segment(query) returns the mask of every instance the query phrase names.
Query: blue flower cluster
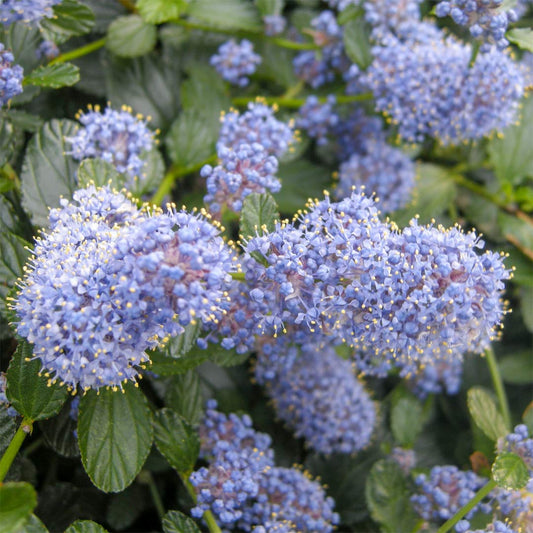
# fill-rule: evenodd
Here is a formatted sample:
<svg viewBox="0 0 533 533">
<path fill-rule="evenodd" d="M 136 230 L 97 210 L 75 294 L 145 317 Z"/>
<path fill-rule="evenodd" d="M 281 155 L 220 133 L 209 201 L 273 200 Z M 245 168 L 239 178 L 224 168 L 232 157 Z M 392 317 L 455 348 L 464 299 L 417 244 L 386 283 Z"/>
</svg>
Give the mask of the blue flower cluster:
<svg viewBox="0 0 533 533">
<path fill-rule="evenodd" d="M 417 397 L 424 399 L 431 394 L 445 393 L 449 395 L 457 394 L 460 388 L 463 370 L 462 360 L 455 358 L 443 358 L 435 357 L 417 368 L 416 372 L 407 372 L 406 377 L 408 386 Z"/>
<path fill-rule="evenodd" d="M 294 530 L 311 533 L 332 532 L 334 524 L 338 523 L 338 516 L 333 510 L 334 500 L 326 497 L 322 487 L 298 470 L 275 467 L 273 463 L 273 453 L 268 435 L 254 431 L 250 419 L 247 415 L 240 417 L 232 414 L 228 416 L 216 411 L 216 401 L 209 400 L 206 413 L 200 428 L 201 454 L 209 463 L 209 467 L 203 467 L 191 474 L 190 480 L 197 494 L 197 504 L 190 513 L 199 518 L 207 510 L 212 511 L 223 526 L 236 524 L 245 531 L 263 531 L 282 533 Z M 263 530 L 254 526 L 264 526 Z"/>
<path fill-rule="evenodd" d="M 501 452 L 503 451 L 515 453 L 522 458 L 529 470 L 530 475 L 533 479 L 533 438 L 530 437 L 528 429 L 525 424 L 520 424 L 515 427 L 513 432 L 498 441 L 498 451 Z"/>
<path fill-rule="evenodd" d="M 154 141 L 153 134 L 148 128 L 142 115 L 133 116 L 131 108 L 124 105 L 120 111 L 107 107 L 104 112 L 100 112 L 99 106 L 95 106 L 86 113 L 79 114 L 77 117 L 83 126 L 74 136 L 65 139 L 72 144 L 70 153 L 75 159 L 80 160 L 87 158 L 100 158 L 114 165 L 118 172 L 128 174 L 132 179 L 141 176 L 145 162 L 142 158 L 143 153 L 152 149 Z"/>
<path fill-rule="evenodd" d="M 482 51 L 488 51 L 493 43 L 500 49 L 507 47 L 509 43 L 505 37 L 508 24 L 516 21 L 518 17 L 512 9 L 505 11 L 503 8 L 503 0 L 447 0 L 438 2 L 435 12 L 438 17 L 451 16 L 457 24 L 468 27 L 472 36 L 483 40 Z"/>
<path fill-rule="evenodd" d="M 417 513 L 426 520 L 440 521 L 449 519 L 462 507 L 471 500 L 478 490 L 485 484 L 486 480 L 469 471 L 462 471 L 454 466 L 436 466 L 431 469 L 429 476 L 421 474 L 414 479 L 420 493 L 412 496 L 411 500 Z M 491 509 L 490 504 L 481 502 L 466 514 L 466 518 L 470 518 L 478 511 L 489 513 Z"/>
<path fill-rule="evenodd" d="M 53 16 L 52 7 L 62 1 L 60 0 L 3 0 L 0 5 L 0 21 L 5 25 L 9 25 L 15 22 L 20 21 L 29 24 L 38 22 L 43 18 Z"/>
<path fill-rule="evenodd" d="M 497 488 L 494 493 L 494 499 L 497 505 L 497 509 L 498 515 L 505 518 L 513 528 L 519 531 L 530 531 L 533 526 L 533 477 L 526 487 L 520 490 L 508 490 Z"/>
<path fill-rule="evenodd" d="M 466 520 L 461 520 L 456 524 L 455 531 L 458 533 L 519 533 L 519 531 L 514 529 L 505 523 L 499 520 L 495 520 L 484 527 L 484 529 L 477 529 L 475 530 L 471 529 L 470 523 Z"/>
<path fill-rule="evenodd" d="M 263 525 L 255 526 L 252 530 L 253 533 L 297 533 L 294 524 L 287 521 L 277 522 L 279 521 L 268 521 Z"/>
<path fill-rule="evenodd" d="M 17 64 L 13 65 L 14 57 L 10 51 L 5 49 L 3 44 L 0 42 L 0 107 L 6 105 L 10 99 L 22 92 L 23 68 Z"/>
<path fill-rule="evenodd" d="M 373 27 L 372 34 L 372 38 L 376 40 L 381 39 L 391 32 L 397 31 L 401 27 L 418 22 L 420 17 L 420 5 L 423 0 L 367 0 L 363 5 L 365 12 L 365 20 Z"/>
<path fill-rule="evenodd" d="M 269 36 L 273 36 L 281 34 L 285 30 L 287 23 L 285 17 L 279 14 L 272 14 L 263 16 L 263 20 L 265 27 L 265 34 Z"/>
<path fill-rule="evenodd" d="M 262 350 L 259 354 L 255 369 L 255 376 L 258 382 L 266 385 L 266 392 L 272 400 L 277 414 L 298 437 L 303 437 L 310 448 L 322 453 L 355 453 L 369 444 L 376 420 L 376 409 L 362 383 L 355 377 L 352 362 L 339 358 L 332 347 L 308 346 L 303 347 L 301 353 L 296 357 L 284 357 L 284 353 L 276 350 L 275 357 L 271 357 L 272 352 Z"/>
<path fill-rule="evenodd" d="M 59 48 L 55 42 L 50 40 L 43 40 L 36 50 L 36 54 L 39 59 L 46 59 L 48 62 L 58 56 L 60 52 Z"/>
<path fill-rule="evenodd" d="M 232 39 L 220 46 L 216 54 L 211 57 L 210 63 L 224 79 L 231 83 L 240 87 L 244 87 L 249 84 L 249 76 L 253 74 L 261 62 L 261 58 L 258 54 L 254 53 L 253 45 L 249 40 L 244 39 L 239 43 Z"/>
<path fill-rule="evenodd" d="M 147 208 L 140 209 L 128 198 L 105 187 L 98 189 L 93 186 L 75 192 L 73 202 L 62 200 L 61 207 L 50 212 L 50 228 L 37 240 L 32 261 L 20 283 L 20 290 L 12 306 L 20 319 L 16 326 L 18 333 L 34 345 L 34 355 L 41 360 L 46 371 L 72 388 L 79 386 L 83 389 L 120 386 L 125 380 L 133 380 L 138 373 L 137 367 L 149 361 L 145 351 L 184 331 L 185 326 L 197 320 L 203 324 L 219 321 L 229 305 L 227 291 L 231 277 L 228 273 L 234 268 L 233 253 L 219 235 L 219 229 L 204 217 L 197 214 L 174 210 L 149 212 Z"/>
<path fill-rule="evenodd" d="M 327 144 L 329 135 L 338 123 L 339 117 L 333 110 L 336 100 L 335 96 L 330 95 L 325 103 L 321 103 L 316 96 L 312 95 L 307 97 L 305 103 L 299 110 L 296 122 L 296 126 L 306 131 L 309 137 L 316 139 L 317 145 L 322 145 Z"/>
</svg>

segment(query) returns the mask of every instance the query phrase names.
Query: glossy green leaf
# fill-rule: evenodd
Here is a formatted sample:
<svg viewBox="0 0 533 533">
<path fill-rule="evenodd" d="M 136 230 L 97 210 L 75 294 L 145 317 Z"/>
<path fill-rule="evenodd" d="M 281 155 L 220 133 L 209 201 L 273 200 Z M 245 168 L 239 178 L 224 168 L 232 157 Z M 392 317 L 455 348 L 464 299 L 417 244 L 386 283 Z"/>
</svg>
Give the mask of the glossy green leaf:
<svg viewBox="0 0 533 533">
<path fill-rule="evenodd" d="M 166 513 L 162 521 L 162 525 L 164 533 L 200 533 L 200 530 L 194 521 L 189 517 L 178 511 L 171 510 Z"/>
<path fill-rule="evenodd" d="M 138 0 L 136 7 L 138 11 L 144 20 L 149 23 L 158 24 L 166 22 L 177 18 L 187 10 L 188 4 L 187 0 Z"/>
<path fill-rule="evenodd" d="M 70 37 L 75 36 L 83 35 L 87 33 L 92 29 L 95 19 L 93 12 L 90 8 L 75 0 L 61 0 L 63 1 L 53 7 L 54 17 L 43 19 L 40 24 L 44 30 L 55 36 L 55 40 L 64 40 Z"/>
<path fill-rule="evenodd" d="M 57 383 L 50 383 L 50 378 L 39 374 L 41 370 L 41 362 L 37 359 L 33 359 L 32 346 L 24 340 L 20 340 L 16 351 L 11 360 L 7 373 L 7 396 L 13 407 L 22 415 L 34 421 L 49 418 L 59 412 L 67 397 L 68 392 L 66 386 L 61 386 Z"/>
<path fill-rule="evenodd" d="M 410 533 L 419 519 L 411 507 L 410 496 L 405 477 L 398 464 L 380 459 L 372 468 L 366 484 L 366 499 L 372 518 L 381 525 L 382 531 L 393 533 Z"/>
<path fill-rule="evenodd" d="M 255 0 L 255 4 L 260 12 L 262 16 L 269 15 L 280 15 L 283 10 L 285 2 L 284 0 Z"/>
<path fill-rule="evenodd" d="M 344 26 L 343 39 L 346 53 L 351 60 L 362 69 L 366 69 L 372 61 L 371 47 L 369 34 L 366 28 L 364 19 L 361 17 L 356 17 L 349 20 Z"/>
<path fill-rule="evenodd" d="M 31 514 L 27 522 L 22 526 L 23 527 L 16 532 L 18 533 L 49 533 L 47 529 L 38 517 L 33 514 Z"/>
<path fill-rule="evenodd" d="M 495 441 L 500 437 L 506 435 L 508 431 L 503 418 L 497 407 L 495 402 L 490 394 L 484 389 L 480 387 L 474 387 L 469 390 L 467 396 L 467 402 L 468 408 L 473 420 L 486 436 Z"/>
<path fill-rule="evenodd" d="M 12 109 L 4 115 L 15 128 L 20 129 L 34 133 L 43 125 L 43 120 L 39 116 L 22 111 Z"/>
<path fill-rule="evenodd" d="M 152 363 L 150 369 L 151 371 L 160 376 L 169 376 L 182 374 L 190 370 L 195 368 L 209 359 L 209 354 L 206 350 L 193 353 L 188 352 L 185 356 L 178 358 L 171 357 L 164 352 L 156 351 L 150 357 Z"/>
<path fill-rule="evenodd" d="M 181 334 L 171 339 L 166 348 L 166 353 L 173 358 L 180 358 L 184 356 L 196 345 L 196 341 L 198 338 L 202 328 L 200 322 L 191 323 L 184 327 L 184 332 Z"/>
<path fill-rule="evenodd" d="M 508 490 L 520 490 L 526 486 L 530 479 L 528 468 L 523 459 L 516 454 L 508 452 L 501 452 L 496 458 L 492 467 L 492 477 L 499 487 Z"/>
<path fill-rule="evenodd" d="M 411 447 L 422 429 L 424 422 L 423 409 L 420 403 L 415 398 L 403 397 L 393 407 L 391 413 L 391 426 L 392 432 L 397 443 L 404 447 Z"/>
<path fill-rule="evenodd" d="M 31 214 L 33 222 L 36 226 L 46 226 L 48 222 L 49 207 L 58 207 L 61 196 L 70 197 L 77 187 L 75 173 L 78 163 L 70 156 L 66 154 L 70 147 L 65 138 L 74 135 L 79 126 L 74 121 L 54 119 L 43 126 L 33 137 L 28 144 L 23 162 L 21 177 L 23 205 L 27 212 Z"/>
<path fill-rule="evenodd" d="M 259 14 L 253 3 L 245 0 L 192 0 L 189 6 L 189 15 L 212 26 L 217 27 L 246 30 L 256 30 L 261 29 L 261 24 Z"/>
<path fill-rule="evenodd" d="M 200 380 L 198 374 L 192 370 L 186 373 L 173 377 L 168 383 L 165 396 L 165 405 L 171 408 L 191 424 L 194 425 L 200 421 L 203 413 L 203 398 L 201 392 Z"/>
<path fill-rule="evenodd" d="M 70 415 L 70 402 L 66 402 L 61 410 L 58 414 L 49 420 L 41 421 L 39 425 L 46 443 L 49 446 L 57 453 L 68 458 L 76 457 L 80 456 L 77 438 L 74 433 L 77 428 L 77 422 Z"/>
<path fill-rule="evenodd" d="M 9 445 L 17 429 L 16 419 L 8 413 L 8 407 L 4 404 L 0 404 L 0 457 L 2 456 Z"/>
<path fill-rule="evenodd" d="M 56 88 L 67 86 L 71 86 L 77 83 L 80 78 L 79 68 L 71 63 L 61 63 L 57 64 L 40 66 L 23 79 L 25 83 L 41 87 Z"/>
<path fill-rule="evenodd" d="M 165 171 L 165 164 L 158 148 L 154 148 L 147 152 L 142 152 L 140 157 L 145 163 L 141 171 L 141 176 L 135 179 L 133 184 L 129 185 L 128 188 L 134 196 L 140 198 L 155 191 L 163 179 Z"/>
<path fill-rule="evenodd" d="M 188 474 L 192 469 L 197 459 L 200 447 L 199 437 L 193 427 L 183 418 L 170 408 L 163 408 L 155 414 L 154 430 L 155 443 L 158 449 L 167 460 L 169 464 L 181 474 Z"/>
<path fill-rule="evenodd" d="M 279 218 L 278 208 L 275 199 L 268 193 L 252 193 L 244 199 L 240 219 L 240 233 L 245 238 L 254 237 L 265 232 L 272 232 L 275 228 L 275 223 Z"/>
<path fill-rule="evenodd" d="M 499 361 L 499 367 L 502 378 L 506 383 L 525 385 L 533 383 L 533 362 L 531 352 L 531 350 L 524 350 L 524 351 L 506 356 Z"/>
<path fill-rule="evenodd" d="M 12 533 L 17 531 L 27 522 L 31 514 L 37 503 L 37 496 L 35 490 L 29 483 L 21 482 L 14 483 L 9 482 L 4 484 L 0 484 L 0 533 Z"/>
<path fill-rule="evenodd" d="M 109 185 L 116 189 L 121 189 L 124 185 L 126 178 L 124 175 L 119 174 L 113 164 L 98 158 L 90 158 L 82 161 L 77 171 L 78 180 L 80 188 L 84 188 L 91 184 L 98 186 L 104 186 Z"/>
<path fill-rule="evenodd" d="M 124 490 L 135 478 L 141 469 L 150 450 L 153 438 L 152 417 L 146 399 L 141 391 L 131 383 L 123 385 L 123 392 L 104 388 L 100 389 L 98 393 L 92 390 L 83 396 L 80 402 L 78 422 L 78 438 L 83 466 L 94 484 L 103 492 L 118 492 Z"/>
<path fill-rule="evenodd" d="M 523 50 L 533 52 L 533 30 L 530 28 L 515 28 L 508 31 L 505 36 L 512 43 L 516 45 Z"/>
<path fill-rule="evenodd" d="M 107 533 L 107 530 L 97 523 L 90 520 L 77 520 L 66 529 L 64 533 Z"/>
<path fill-rule="evenodd" d="M 114 54 L 121 57 L 135 57 L 144 55 L 148 53 L 154 48 L 157 37 L 157 32 L 155 26 L 146 22 L 140 16 L 132 14 L 115 19 L 109 26 L 106 41 L 106 47 Z"/>
</svg>

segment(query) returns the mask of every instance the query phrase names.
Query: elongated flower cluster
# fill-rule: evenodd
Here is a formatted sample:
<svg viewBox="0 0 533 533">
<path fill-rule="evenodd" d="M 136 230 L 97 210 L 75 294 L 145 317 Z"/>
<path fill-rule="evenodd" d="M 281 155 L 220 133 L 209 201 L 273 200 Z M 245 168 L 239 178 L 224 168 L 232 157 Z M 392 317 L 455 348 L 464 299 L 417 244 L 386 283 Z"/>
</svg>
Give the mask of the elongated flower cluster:
<svg viewBox="0 0 533 533">
<path fill-rule="evenodd" d="M 490 49 L 491 44 L 495 44 L 500 49 L 507 47 L 509 43 L 505 37 L 508 24 L 516 21 L 518 17 L 512 9 L 506 11 L 502 9 L 503 0 L 453 0 L 449 1 L 440 1 L 436 7 L 436 15 L 440 17 L 451 16 L 457 24 L 468 27 L 472 36 L 484 40 L 483 51 Z"/>
<path fill-rule="evenodd" d="M 0 42 L 0 107 L 6 105 L 10 99 L 22 92 L 22 88 L 23 70 L 21 66 L 14 64 L 14 55 L 8 50 L 4 49 L 4 45 Z"/>
<path fill-rule="evenodd" d="M 268 435 L 254 431 L 249 416 L 224 415 L 216 410 L 216 401 L 209 400 L 206 413 L 200 428 L 201 454 L 209 463 L 209 467 L 203 467 L 191 474 L 190 480 L 197 494 L 197 504 L 191 511 L 193 516 L 200 517 L 207 510 L 211 510 L 222 525 L 227 526 L 236 524 L 245 531 L 263 531 L 258 526 L 263 526 L 265 531 L 281 533 L 294 530 L 301 532 L 331 532 L 339 517 L 333 511 L 334 500 L 325 496 L 323 488 L 298 470 L 277 468 L 273 464 L 273 453 Z"/>
<path fill-rule="evenodd" d="M 239 43 L 232 39 L 220 46 L 216 54 L 211 57 L 210 64 L 215 68 L 222 78 L 235 85 L 240 87 L 244 87 L 249 84 L 249 76 L 253 74 L 261 62 L 261 57 L 254 52 L 252 43 L 245 38 Z"/>
<path fill-rule="evenodd" d="M 449 519 L 462 507 L 471 500 L 476 493 L 487 481 L 470 471 L 460 471 L 456 466 L 437 466 L 432 468 L 429 476 L 421 474 L 415 478 L 415 482 L 418 487 L 419 494 L 413 495 L 411 500 L 417 513 L 426 520 L 440 521 Z M 467 519 L 479 511 L 487 513 L 491 510 L 490 504 L 480 502 L 465 515 Z"/>
<path fill-rule="evenodd" d="M 410 142 L 420 142 L 427 136 L 434 137 L 444 144 L 456 144 L 467 139 L 478 139 L 495 131 L 503 130 L 515 120 L 519 101 L 524 91 L 524 79 L 520 69 L 508 56 L 496 49 L 479 55 L 473 66 L 469 66 L 472 53 L 470 45 L 462 44 L 451 38 L 442 38 L 428 42 L 405 42 L 390 36 L 387 46 L 378 46 L 373 49 L 374 60 L 361 81 L 374 92 L 376 109 L 385 113 L 393 124 L 397 125 L 400 136 Z"/>
<path fill-rule="evenodd" d="M 335 96 L 329 95 L 326 103 L 320 103 L 316 96 L 312 95 L 307 97 L 304 105 L 300 108 L 296 122 L 297 127 L 305 130 L 310 137 L 316 139 L 317 145 L 325 145 L 328 141 L 328 136 L 337 124 L 339 120 L 338 115 L 333 110 L 336 100 Z"/>
<path fill-rule="evenodd" d="M 141 209 L 123 195 L 106 188 L 91 187 L 75 192 L 73 203 L 63 200 L 59 209 L 50 212 L 50 229 L 37 240 L 32 261 L 20 286 L 20 291 L 13 305 L 20 321 L 16 325 L 18 333 L 34 345 L 34 356 L 42 360 L 44 369 L 74 389 L 78 384 L 82 389 L 116 386 L 137 375 L 139 365 L 148 361 L 145 351 L 184 331 L 185 326 L 196 320 L 204 324 L 219 320 L 229 305 L 226 290 L 231 279 L 228 273 L 233 267 L 232 252 L 219 235 L 219 230 L 202 216 L 172 209 L 166 213 Z"/>
<path fill-rule="evenodd" d="M 131 178 L 141 176 L 145 162 L 142 158 L 143 152 L 151 150 L 153 146 L 153 134 L 148 128 L 146 122 L 141 115 L 133 116 L 131 108 L 125 106 L 119 111 L 107 107 L 102 114 L 98 106 L 88 112 L 78 115 L 79 120 L 83 126 L 74 136 L 66 139 L 72 144 L 70 154 L 77 160 L 88 158 L 100 158 L 114 165 L 118 172 L 128 174 Z"/>
<path fill-rule="evenodd" d="M 375 407 L 363 385 L 355 376 L 350 362 L 339 358 L 332 347 L 321 348 L 314 346 L 305 346 L 298 357 L 283 357 L 283 353 L 276 353 L 274 358 L 266 352 L 260 352 L 255 370 L 257 382 L 265 384 L 267 393 L 273 401 L 277 415 L 294 432 L 296 437 L 303 437 L 310 448 L 322 453 L 329 454 L 334 452 L 353 453 L 363 448 L 369 444 L 376 418 Z"/>
<path fill-rule="evenodd" d="M 21 21 L 27 24 L 31 24 L 39 22 L 43 18 L 53 16 L 52 7 L 62 1 L 60 0 L 3 0 L 0 5 L 0 21 L 5 25 L 9 25 L 17 21 Z"/>
</svg>

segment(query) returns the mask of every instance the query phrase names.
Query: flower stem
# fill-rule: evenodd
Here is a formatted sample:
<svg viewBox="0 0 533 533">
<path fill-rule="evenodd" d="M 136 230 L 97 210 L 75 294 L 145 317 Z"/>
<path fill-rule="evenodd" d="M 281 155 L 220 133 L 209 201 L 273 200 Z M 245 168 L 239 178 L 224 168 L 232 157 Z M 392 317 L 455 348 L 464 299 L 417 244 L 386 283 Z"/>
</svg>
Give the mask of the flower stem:
<svg viewBox="0 0 533 533">
<path fill-rule="evenodd" d="M 288 98 L 284 96 L 277 97 L 265 96 L 260 99 L 270 105 L 276 104 L 281 107 L 292 108 L 297 109 L 304 105 L 306 100 L 303 98 Z M 373 96 L 372 93 L 364 93 L 357 95 L 341 95 L 336 97 L 336 102 L 339 104 L 343 104 L 364 101 L 370 100 Z M 242 106 L 257 99 L 257 97 L 237 97 L 232 99 L 232 104 L 238 106 Z M 321 103 L 327 103 L 327 97 L 321 97 L 317 99 Z"/>
<path fill-rule="evenodd" d="M 33 422 L 31 419 L 24 418 L 4 454 L 0 460 L 0 483 L 3 481 L 9 470 L 19 450 L 27 435 L 32 432 Z"/>
<path fill-rule="evenodd" d="M 499 403 L 502 415 L 507 428 L 509 431 L 511 428 L 511 419 L 509 406 L 503 383 L 495 355 L 492 347 L 486 348 L 485 355 L 487 361 L 493 384 Z"/>
<path fill-rule="evenodd" d="M 61 54 L 49 62 L 50 65 L 66 62 L 89 54 L 101 48 L 105 45 L 106 38 L 102 38 L 75 49 Z"/>
<path fill-rule="evenodd" d="M 484 498 L 497 486 L 496 482 L 490 479 L 475 495 L 471 500 L 460 509 L 456 513 L 453 517 L 446 521 L 437 531 L 437 533 L 445 533 L 449 531 L 455 525 L 466 515 Z"/>
<path fill-rule="evenodd" d="M 221 529 L 218 525 L 211 511 L 205 511 L 203 517 L 206 523 L 210 533 L 222 533 Z M 187 475 L 179 473 L 180 477 L 189 494 L 195 503 L 196 501 L 196 493 L 192 485 L 189 480 Z"/>
</svg>

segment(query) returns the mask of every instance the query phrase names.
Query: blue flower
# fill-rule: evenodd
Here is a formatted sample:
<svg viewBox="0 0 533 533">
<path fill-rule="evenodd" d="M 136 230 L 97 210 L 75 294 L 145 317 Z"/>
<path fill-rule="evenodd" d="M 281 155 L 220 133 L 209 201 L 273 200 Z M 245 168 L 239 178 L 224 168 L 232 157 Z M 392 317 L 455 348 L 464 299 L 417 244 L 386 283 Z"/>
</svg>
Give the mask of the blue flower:
<svg viewBox="0 0 533 533">
<path fill-rule="evenodd" d="M 39 59 L 46 59 L 48 62 L 58 56 L 60 52 L 58 47 L 56 43 L 50 40 L 43 40 L 36 50 L 36 54 Z"/>
<path fill-rule="evenodd" d="M 367 0 L 363 5 L 365 12 L 365 19 L 373 28 L 372 33 L 372 37 L 377 40 L 391 32 L 395 32 L 399 28 L 404 25 L 418 22 L 420 18 L 420 5 L 423 0 Z"/>
<path fill-rule="evenodd" d="M 4 45 L 0 42 L 0 107 L 6 105 L 10 99 L 23 92 L 22 84 L 23 76 L 23 70 L 21 66 L 17 65 L 13 65 L 14 57 L 10 51 L 4 49 Z"/>
<path fill-rule="evenodd" d="M 253 51 L 253 46 L 251 42 L 244 38 L 239 44 L 235 40 L 231 39 L 220 46 L 217 53 L 211 57 L 210 63 L 224 79 L 235 85 L 242 87 L 248 85 L 249 81 L 248 77 L 254 73 L 261 62 L 261 57 Z"/>
<path fill-rule="evenodd" d="M 330 95 L 325 103 L 321 104 L 316 96 L 312 95 L 307 97 L 304 105 L 300 109 L 296 121 L 296 126 L 306 131 L 310 137 L 316 139 L 317 145 L 325 145 L 328 141 L 328 136 L 338 123 L 339 117 L 333 110 L 336 100 L 335 96 Z"/>
<path fill-rule="evenodd" d="M 287 21 L 283 15 L 277 14 L 271 14 L 263 16 L 263 21 L 265 25 L 265 34 L 269 36 L 274 36 L 283 33 L 287 24 Z"/>
<path fill-rule="evenodd" d="M 32 24 L 38 22 L 43 18 L 53 16 L 52 6 L 59 4 L 62 0 L 3 0 L 0 6 L 0 21 L 5 25 L 9 25 L 15 22 L 20 21 L 28 24 Z"/>
<path fill-rule="evenodd" d="M 498 441 L 498 451 L 500 452 L 504 451 L 516 454 L 522 458 L 528 468 L 531 477 L 533 478 L 533 438 L 530 437 L 528 429 L 525 424 L 519 424 L 514 429 L 514 431 Z"/>
</svg>

